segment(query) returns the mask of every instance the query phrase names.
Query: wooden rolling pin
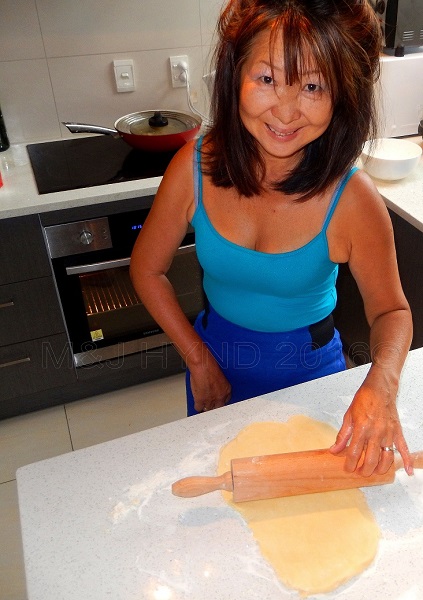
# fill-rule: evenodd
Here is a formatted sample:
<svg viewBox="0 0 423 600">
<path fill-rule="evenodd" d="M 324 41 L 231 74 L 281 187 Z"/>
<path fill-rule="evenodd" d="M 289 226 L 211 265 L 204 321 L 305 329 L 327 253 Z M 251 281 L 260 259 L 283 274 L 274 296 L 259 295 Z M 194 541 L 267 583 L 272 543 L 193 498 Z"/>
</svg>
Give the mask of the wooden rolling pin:
<svg viewBox="0 0 423 600">
<path fill-rule="evenodd" d="M 394 463 L 385 474 L 374 474 L 366 478 L 355 471 L 350 474 L 343 469 L 346 452 L 335 455 L 327 449 L 316 450 L 233 459 L 231 463 L 231 470 L 219 476 L 213 477 L 192 476 L 182 479 L 172 484 L 172 494 L 182 497 L 194 497 L 218 490 L 233 491 L 233 502 L 239 502 L 290 496 L 385 484 L 394 482 L 395 471 L 403 466 L 401 456 L 396 454 Z M 423 468 L 423 452 L 412 454 L 414 468 Z"/>
</svg>

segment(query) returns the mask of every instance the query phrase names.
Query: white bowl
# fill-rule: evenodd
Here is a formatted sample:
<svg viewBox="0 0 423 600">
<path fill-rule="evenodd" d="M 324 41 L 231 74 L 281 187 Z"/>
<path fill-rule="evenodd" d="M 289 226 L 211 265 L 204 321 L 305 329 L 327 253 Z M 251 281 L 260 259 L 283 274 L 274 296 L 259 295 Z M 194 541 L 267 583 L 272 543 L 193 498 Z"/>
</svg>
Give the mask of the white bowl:
<svg viewBox="0 0 423 600">
<path fill-rule="evenodd" d="M 403 139 L 385 138 L 374 140 L 373 147 L 370 141 L 366 142 L 363 148 L 361 157 L 364 170 L 370 175 L 378 179 L 393 181 L 401 179 L 409 175 L 418 166 L 422 153 L 422 148 L 417 144 Z"/>
</svg>

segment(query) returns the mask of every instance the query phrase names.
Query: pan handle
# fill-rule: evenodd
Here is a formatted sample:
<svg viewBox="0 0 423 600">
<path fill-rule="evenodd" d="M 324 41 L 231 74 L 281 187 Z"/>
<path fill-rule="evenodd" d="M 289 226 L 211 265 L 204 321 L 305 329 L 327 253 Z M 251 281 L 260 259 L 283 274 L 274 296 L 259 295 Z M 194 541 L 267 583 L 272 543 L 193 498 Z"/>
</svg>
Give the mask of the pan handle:
<svg viewBox="0 0 423 600">
<path fill-rule="evenodd" d="M 72 133 L 92 133 L 112 135 L 118 137 L 119 135 L 116 129 L 109 128 L 95 125 L 75 123 L 71 122 L 62 122 L 62 124 L 66 126 L 68 130 Z"/>
</svg>

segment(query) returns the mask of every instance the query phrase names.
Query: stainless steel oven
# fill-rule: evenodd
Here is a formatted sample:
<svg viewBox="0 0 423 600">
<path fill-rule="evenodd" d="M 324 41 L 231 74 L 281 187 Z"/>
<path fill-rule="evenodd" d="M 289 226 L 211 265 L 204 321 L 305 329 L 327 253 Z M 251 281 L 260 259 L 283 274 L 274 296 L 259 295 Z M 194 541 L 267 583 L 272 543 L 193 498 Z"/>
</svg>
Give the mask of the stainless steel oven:
<svg viewBox="0 0 423 600">
<path fill-rule="evenodd" d="M 114 359 L 123 358 L 127 355 L 149 350 L 171 343 L 168 338 L 154 321 L 136 294 L 129 277 L 130 254 L 137 236 L 145 221 L 149 207 L 122 213 L 46 226 L 44 232 L 64 315 L 75 366 L 79 368 Z M 192 323 L 203 306 L 202 273 L 196 257 L 193 229 L 189 229 L 174 259 L 168 274 L 184 312 Z"/>
</svg>

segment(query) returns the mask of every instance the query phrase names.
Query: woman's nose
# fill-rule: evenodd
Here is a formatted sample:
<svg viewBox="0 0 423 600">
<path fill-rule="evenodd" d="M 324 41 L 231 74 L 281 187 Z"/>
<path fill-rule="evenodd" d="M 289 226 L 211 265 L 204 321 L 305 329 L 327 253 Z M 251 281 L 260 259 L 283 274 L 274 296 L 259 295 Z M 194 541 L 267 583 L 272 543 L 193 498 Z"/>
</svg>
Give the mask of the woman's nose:
<svg viewBox="0 0 423 600">
<path fill-rule="evenodd" d="M 278 89 L 275 95 L 275 101 L 272 110 L 272 114 L 284 124 L 288 124 L 298 119 L 300 115 L 300 111 L 298 95 L 298 91 L 295 86 L 284 85 L 282 89 Z"/>
</svg>

